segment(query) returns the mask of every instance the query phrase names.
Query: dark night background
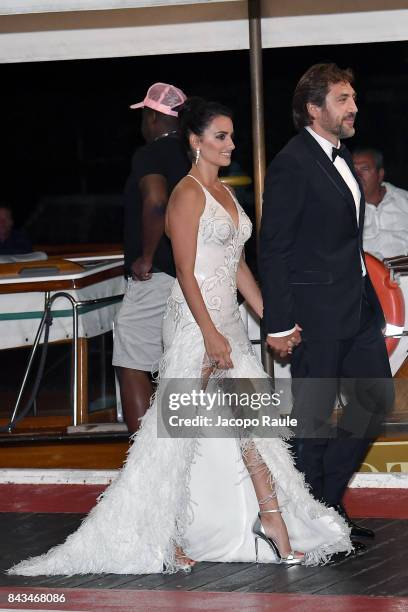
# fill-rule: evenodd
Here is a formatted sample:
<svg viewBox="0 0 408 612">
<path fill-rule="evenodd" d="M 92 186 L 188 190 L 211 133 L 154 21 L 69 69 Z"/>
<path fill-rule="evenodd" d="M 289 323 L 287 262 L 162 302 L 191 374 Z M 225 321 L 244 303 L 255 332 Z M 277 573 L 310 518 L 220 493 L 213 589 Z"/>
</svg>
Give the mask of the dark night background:
<svg viewBox="0 0 408 612">
<path fill-rule="evenodd" d="M 128 106 L 143 99 L 147 86 L 157 81 L 175 83 L 187 93 L 218 100 L 232 107 L 235 113 L 236 149 L 235 158 L 247 174 L 252 174 L 249 52 L 241 51 L 144 57 L 1 65 L 3 137 L 1 200 L 12 204 L 18 225 L 26 225 L 35 243 L 121 242 L 122 220 L 120 196 L 129 168 L 132 151 L 141 141 L 139 133 L 140 112 L 128 110 Z M 334 61 L 343 67 L 351 67 L 355 71 L 359 111 L 356 136 L 347 142 L 350 147 L 366 144 L 380 148 L 385 154 L 387 179 L 399 186 L 408 189 L 408 42 L 273 49 L 263 51 L 267 161 L 279 150 L 294 132 L 291 120 L 291 96 L 298 78 L 311 64 L 322 61 Z"/>
</svg>

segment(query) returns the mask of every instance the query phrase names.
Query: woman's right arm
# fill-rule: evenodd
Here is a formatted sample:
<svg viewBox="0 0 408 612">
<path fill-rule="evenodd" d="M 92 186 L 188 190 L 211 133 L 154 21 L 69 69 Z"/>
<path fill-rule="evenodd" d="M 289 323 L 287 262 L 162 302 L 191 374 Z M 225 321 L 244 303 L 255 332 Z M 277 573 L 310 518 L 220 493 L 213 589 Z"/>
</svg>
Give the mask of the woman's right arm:
<svg viewBox="0 0 408 612">
<path fill-rule="evenodd" d="M 171 241 L 178 280 L 188 305 L 202 333 L 208 358 L 212 361 L 217 363 L 219 368 L 229 368 L 233 367 L 230 356 L 231 348 L 227 340 L 216 328 L 205 305 L 200 289 L 194 274 L 198 232 L 200 217 L 204 209 L 205 197 L 200 188 L 182 181 L 173 192 L 168 205 L 166 217 L 166 231 Z"/>
</svg>

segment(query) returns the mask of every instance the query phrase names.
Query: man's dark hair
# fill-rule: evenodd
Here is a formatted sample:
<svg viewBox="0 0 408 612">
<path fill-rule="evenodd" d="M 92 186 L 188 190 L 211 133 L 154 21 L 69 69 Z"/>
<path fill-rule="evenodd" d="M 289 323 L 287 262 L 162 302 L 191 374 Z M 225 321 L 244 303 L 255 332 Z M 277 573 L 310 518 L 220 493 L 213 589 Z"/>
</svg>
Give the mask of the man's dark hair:
<svg viewBox="0 0 408 612">
<path fill-rule="evenodd" d="M 309 68 L 299 81 L 295 89 L 292 105 L 293 119 L 295 127 L 299 130 L 312 123 L 306 104 L 311 103 L 319 107 L 323 106 L 327 95 L 329 91 L 330 85 L 342 82 L 347 82 L 352 84 L 354 80 L 354 76 L 351 69 L 342 69 L 333 63 L 316 64 Z"/>
<path fill-rule="evenodd" d="M 353 155 L 371 155 L 374 160 L 375 164 L 377 170 L 384 169 L 384 157 L 382 152 L 377 149 L 369 147 L 359 147 L 353 150 Z"/>
</svg>

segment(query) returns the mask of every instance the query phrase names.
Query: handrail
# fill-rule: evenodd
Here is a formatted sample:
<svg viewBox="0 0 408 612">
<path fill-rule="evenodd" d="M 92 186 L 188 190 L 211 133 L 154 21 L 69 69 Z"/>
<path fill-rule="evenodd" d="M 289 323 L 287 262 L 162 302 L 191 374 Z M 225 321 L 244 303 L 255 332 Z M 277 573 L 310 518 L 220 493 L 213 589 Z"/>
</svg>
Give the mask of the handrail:
<svg viewBox="0 0 408 612">
<path fill-rule="evenodd" d="M 79 338 L 78 333 L 78 321 L 79 309 L 84 306 L 99 304 L 106 306 L 115 303 L 123 298 L 123 294 L 85 300 L 77 300 L 67 292 L 61 291 L 50 296 L 50 292 L 46 292 L 44 310 L 30 354 L 28 363 L 8 427 L 10 432 L 17 419 L 17 415 L 21 401 L 37 350 L 47 320 L 51 321 L 47 324 L 52 325 L 52 307 L 55 300 L 61 298 L 68 299 L 72 307 L 73 327 L 74 357 L 74 362 L 73 369 L 74 373 L 73 382 L 73 424 L 75 427 L 78 423 L 78 342 Z"/>
</svg>

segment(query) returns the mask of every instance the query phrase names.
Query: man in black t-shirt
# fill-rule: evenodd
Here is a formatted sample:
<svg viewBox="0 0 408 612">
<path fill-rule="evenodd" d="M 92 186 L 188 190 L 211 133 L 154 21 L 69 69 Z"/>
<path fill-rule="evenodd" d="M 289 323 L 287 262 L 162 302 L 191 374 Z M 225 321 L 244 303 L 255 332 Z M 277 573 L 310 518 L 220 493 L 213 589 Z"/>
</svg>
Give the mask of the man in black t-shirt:
<svg viewBox="0 0 408 612">
<path fill-rule="evenodd" d="M 132 162 L 132 168 L 126 183 L 124 193 L 125 219 L 124 252 L 127 287 L 123 302 L 115 322 L 113 361 L 119 381 L 124 417 L 130 433 L 134 433 L 140 427 L 140 419 L 148 408 L 153 389 L 150 374 L 157 366 L 162 353 L 162 320 L 167 299 L 174 282 L 175 270 L 170 242 L 164 233 L 165 211 L 169 197 L 174 187 L 188 172 L 190 165 L 186 152 L 178 137 L 178 108 L 186 99 L 184 93 L 172 85 L 157 83 L 150 87 L 144 100 L 130 108 L 143 108 L 143 114 L 141 128 L 146 144 L 135 152 Z"/>
</svg>

